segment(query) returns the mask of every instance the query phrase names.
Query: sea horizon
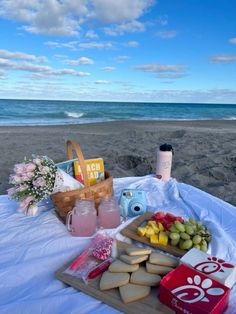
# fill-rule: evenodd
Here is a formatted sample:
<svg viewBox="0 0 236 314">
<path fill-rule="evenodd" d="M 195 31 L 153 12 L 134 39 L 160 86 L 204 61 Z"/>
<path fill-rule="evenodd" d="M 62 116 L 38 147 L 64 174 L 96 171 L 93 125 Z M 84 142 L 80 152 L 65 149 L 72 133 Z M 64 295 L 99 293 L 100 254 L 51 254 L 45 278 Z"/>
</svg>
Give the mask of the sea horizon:
<svg viewBox="0 0 236 314">
<path fill-rule="evenodd" d="M 155 121 L 172 120 L 182 121 L 201 120 L 236 120 L 236 104 L 207 103 L 167 102 L 145 102 L 91 101 L 61 100 L 13 99 L 0 99 L 0 126 L 20 126 L 51 125 L 68 125 L 103 122 L 114 121 L 137 120 L 151 120 Z"/>
</svg>

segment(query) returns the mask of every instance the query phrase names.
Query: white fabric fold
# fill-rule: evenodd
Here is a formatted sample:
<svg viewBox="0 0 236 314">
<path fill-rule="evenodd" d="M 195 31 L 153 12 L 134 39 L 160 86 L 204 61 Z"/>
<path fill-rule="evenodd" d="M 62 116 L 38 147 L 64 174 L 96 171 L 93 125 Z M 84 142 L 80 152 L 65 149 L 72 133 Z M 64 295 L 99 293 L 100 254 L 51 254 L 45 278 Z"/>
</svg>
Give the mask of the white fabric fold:
<svg viewBox="0 0 236 314">
<path fill-rule="evenodd" d="M 98 300 L 63 284 L 54 278 L 54 272 L 64 264 L 82 252 L 90 238 L 83 238 L 73 237 L 67 232 L 66 228 L 56 217 L 53 210 L 41 212 L 39 216 L 30 217 L 16 211 L 17 203 L 9 200 L 7 196 L 0 196 L 0 309 L 0 314 L 42 314 L 59 314 L 63 313 L 84 314 L 114 314 L 119 312 Z M 172 179 L 166 184 L 150 175 L 144 177 L 135 177 L 114 179 L 114 190 L 117 200 L 123 188 L 138 188 L 146 191 L 148 206 L 149 211 L 164 210 L 186 218 L 190 216 L 202 220 L 214 236 L 209 248 L 210 253 L 236 264 L 236 208 L 229 204 L 200 190 Z M 226 314 L 235 313 L 236 303 L 236 286 L 231 290 L 229 305 Z M 107 230 L 114 234 L 130 222 L 120 225 L 116 230 Z M 128 240 L 118 234 L 118 239 Z"/>
</svg>

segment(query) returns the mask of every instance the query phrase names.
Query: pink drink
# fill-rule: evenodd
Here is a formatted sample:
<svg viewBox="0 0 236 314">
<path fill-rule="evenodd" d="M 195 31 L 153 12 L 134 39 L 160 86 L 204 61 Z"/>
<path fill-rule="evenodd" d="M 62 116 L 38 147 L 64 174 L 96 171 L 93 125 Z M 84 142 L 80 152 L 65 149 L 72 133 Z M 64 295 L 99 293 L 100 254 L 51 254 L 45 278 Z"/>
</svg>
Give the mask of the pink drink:
<svg viewBox="0 0 236 314">
<path fill-rule="evenodd" d="M 89 201 L 84 201 L 85 200 L 76 203 L 76 207 L 68 214 L 67 219 L 67 227 L 73 236 L 82 236 L 80 237 L 92 236 L 96 231 L 97 217 L 97 213 L 93 202 Z"/>
<path fill-rule="evenodd" d="M 110 229 L 108 228 L 113 228 L 117 227 L 120 223 L 120 209 L 118 204 L 114 198 L 109 198 L 111 199 L 103 199 L 100 204 L 98 209 L 99 225 L 101 228 L 105 228 Z"/>
</svg>

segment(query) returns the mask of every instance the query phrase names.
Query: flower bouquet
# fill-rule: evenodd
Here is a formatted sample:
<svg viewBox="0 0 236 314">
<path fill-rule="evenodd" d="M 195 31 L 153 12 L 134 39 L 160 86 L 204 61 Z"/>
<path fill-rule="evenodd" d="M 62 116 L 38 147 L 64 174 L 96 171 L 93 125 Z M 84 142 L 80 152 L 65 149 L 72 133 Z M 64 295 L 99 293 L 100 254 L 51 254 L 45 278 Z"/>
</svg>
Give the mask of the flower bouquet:
<svg viewBox="0 0 236 314">
<path fill-rule="evenodd" d="M 38 208 L 37 204 L 52 194 L 59 192 L 69 191 L 74 189 L 83 188 L 82 184 L 70 176 L 62 170 L 57 168 L 56 164 L 46 156 L 34 156 L 30 159 L 25 158 L 23 162 L 14 166 L 14 174 L 10 175 L 9 182 L 13 187 L 7 190 L 9 197 L 19 202 L 19 206 L 18 210 L 28 215 L 36 215 L 38 212 Z"/>
</svg>

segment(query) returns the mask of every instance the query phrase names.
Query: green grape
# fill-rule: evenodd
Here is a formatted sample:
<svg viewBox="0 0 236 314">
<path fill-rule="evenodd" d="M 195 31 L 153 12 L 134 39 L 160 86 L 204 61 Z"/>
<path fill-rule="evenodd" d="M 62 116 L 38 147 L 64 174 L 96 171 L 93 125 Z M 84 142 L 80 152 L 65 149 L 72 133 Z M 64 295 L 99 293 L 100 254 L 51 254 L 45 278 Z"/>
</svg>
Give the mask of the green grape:
<svg viewBox="0 0 236 314">
<path fill-rule="evenodd" d="M 202 240 L 200 244 L 207 247 L 207 241 L 203 239 Z"/>
<path fill-rule="evenodd" d="M 204 252 L 207 252 L 207 248 L 208 250 L 207 245 L 202 244 L 201 246 L 200 244 L 200 250 Z"/>
<path fill-rule="evenodd" d="M 182 250 L 184 250 L 183 245 L 184 241 L 185 240 L 181 239 L 179 241 L 179 248 Z"/>
<path fill-rule="evenodd" d="M 173 225 L 175 224 L 173 224 L 170 229 L 171 232 L 177 233 L 180 231 Z"/>
<path fill-rule="evenodd" d="M 178 221 L 175 221 L 174 226 L 175 224 L 176 229 L 180 231 L 181 232 L 185 232 L 185 228 L 183 224 Z"/>
<path fill-rule="evenodd" d="M 170 233 L 169 238 L 173 240 L 179 240 L 180 238 L 180 234 L 178 233 Z"/>
<path fill-rule="evenodd" d="M 197 231 L 197 225 L 191 225 L 192 229 L 193 227 L 194 232 Z"/>
<path fill-rule="evenodd" d="M 182 246 L 184 248 L 182 249 L 188 250 L 192 247 L 193 243 L 192 240 L 185 240 Z"/>
<path fill-rule="evenodd" d="M 188 233 L 182 232 L 181 231 L 180 236 L 183 240 L 189 240 L 190 239 L 190 235 L 186 234 Z"/>
<path fill-rule="evenodd" d="M 201 246 L 198 244 L 194 244 L 193 247 L 199 250 L 201 249 Z"/>
<path fill-rule="evenodd" d="M 186 233 L 190 235 L 193 235 L 194 233 L 194 231 L 192 227 L 190 226 L 186 226 L 185 230 L 186 228 Z"/>
<path fill-rule="evenodd" d="M 202 222 L 201 221 L 197 221 L 197 223 L 196 224 L 198 228 L 202 227 Z"/>
<path fill-rule="evenodd" d="M 171 243 L 172 246 L 177 246 L 179 242 L 179 239 L 174 240 L 172 239 L 170 243 Z"/>
<path fill-rule="evenodd" d="M 194 219 L 191 217 L 190 219 L 189 217 L 189 222 L 194 225 L 196 223 Z"/>
<path fill-rule="evenodd" d="M 193 244 L 198 245 L 202 240 L 201 236 L 199 235 L 195 235 L 195 237 L 194 235 L 192 239 L 193 243 Z"/>
</svg>

